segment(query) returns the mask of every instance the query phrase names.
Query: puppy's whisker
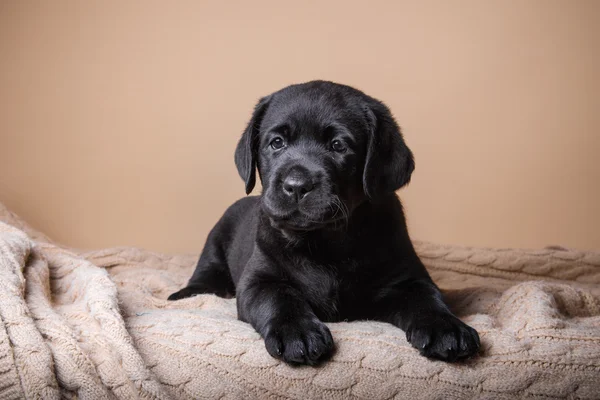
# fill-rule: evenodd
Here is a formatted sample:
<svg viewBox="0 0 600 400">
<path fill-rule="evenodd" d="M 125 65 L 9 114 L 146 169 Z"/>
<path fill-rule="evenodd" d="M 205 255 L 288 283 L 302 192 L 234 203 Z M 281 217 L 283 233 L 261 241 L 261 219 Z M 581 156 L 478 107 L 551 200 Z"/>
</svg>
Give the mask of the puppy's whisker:
<svg viewBox="0 0 600 400">
<path fill-rule="evenodd" d="M 342 213 L 342 218 L 341 218 L 344 223 L 344 226 L 347 228 L 349 220 L 349 211 L 347 207 L 344 203 L 339 197 L 340 196 L 335 195 L 333 199 L 333 203 L 336 207 L 335 211 L 332 218 L 333 218 L 335 222 L 337 222 L 337 218 L 338 213 Z"/>
</svg>

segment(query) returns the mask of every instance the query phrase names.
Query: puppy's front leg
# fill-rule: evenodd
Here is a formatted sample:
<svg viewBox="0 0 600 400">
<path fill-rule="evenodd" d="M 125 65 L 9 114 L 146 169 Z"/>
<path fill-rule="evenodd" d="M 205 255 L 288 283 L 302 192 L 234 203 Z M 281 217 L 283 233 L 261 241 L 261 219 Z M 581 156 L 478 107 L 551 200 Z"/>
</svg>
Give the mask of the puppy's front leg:
<svg viewBox="0 0 600 400">
<path fill-rule="evenodd" d="M 406 332 L 407 340 L 426 357 L 452 362 L 472 356 L 478 352 L 480 345 L 478 333 L 455 316 L 452 313 L 443 301 L 441 293 L 435 284 L 428 278 L 424 278 L 396 283 L 384 290 L 385 295 L 380 298 L 378 302 L 379 309 L 382 313 L 383 319 L 396 325 Z"/>
<path fill-rule="evenodd" d="M 316 317 L 310 306 L 303 298 L 302 293 L 286 282 L 267 273 L 253 273 L 245 280 L 239 289 L 237 301 L 239 317 L 253 326 L 264 339 L 266 348 L 270 355 L 291 364 L 305 364 L 314 365 L 329 358 L 333 354 L 334 344 L 332 336 L 327 326 Z"/>
</svg>

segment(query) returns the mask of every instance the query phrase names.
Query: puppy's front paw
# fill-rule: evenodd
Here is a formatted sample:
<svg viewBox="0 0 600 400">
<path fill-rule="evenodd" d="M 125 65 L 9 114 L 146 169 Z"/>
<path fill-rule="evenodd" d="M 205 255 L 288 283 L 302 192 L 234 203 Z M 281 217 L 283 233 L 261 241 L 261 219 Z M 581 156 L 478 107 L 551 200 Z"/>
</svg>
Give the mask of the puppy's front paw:
<svg viewBox="0 0 600 400">
<path fill-rule="evenodd" d="M 277 323 L 272 323 L 264 337 L 266 348 L 270 355 L 291 364 L 302 364 L 315 365 L 328 359 L 333 353 L 335 347 L 332 336 L 327 326 L 316 318 L 307 318 L 291 322 Z"/>
<path fill-rule="evenodd" d="M 406 331 L 407 340 L 426 357 L 451 362 L 456 361 L 470 357 L 476 354 L 480 347 L 480 341 L 478 333 L 472 328 L 451 314 L 440 314 L 429 317 L 416 320 L 410 325 Z"/>
</svg>

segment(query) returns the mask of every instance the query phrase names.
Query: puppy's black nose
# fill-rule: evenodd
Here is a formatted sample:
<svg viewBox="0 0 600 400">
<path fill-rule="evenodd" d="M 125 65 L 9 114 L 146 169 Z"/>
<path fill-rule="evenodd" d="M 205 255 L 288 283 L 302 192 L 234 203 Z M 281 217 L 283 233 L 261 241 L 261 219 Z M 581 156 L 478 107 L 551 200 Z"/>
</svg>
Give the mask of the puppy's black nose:
<svg viewBox="0 0 600 400">
<path fill-rule="evenodd" d="M 301 176 L 295 175 L 291 175 L 286 177 L 283 183 L 283 190 L 285 194 L 295 199 L 296 202 L 298 202 L 306 196 L 309 192 L 313 190 L 314 184 L 308 178 Z"/>
</svg>

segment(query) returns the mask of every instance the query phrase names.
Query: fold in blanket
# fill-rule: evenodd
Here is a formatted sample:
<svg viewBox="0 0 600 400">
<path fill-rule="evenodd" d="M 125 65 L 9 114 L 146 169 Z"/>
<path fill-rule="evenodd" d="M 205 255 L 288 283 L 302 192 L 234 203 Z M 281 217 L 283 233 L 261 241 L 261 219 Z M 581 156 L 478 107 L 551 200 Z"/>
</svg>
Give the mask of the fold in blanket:
<svg viewBox="0 0 600 400">
<path fill-rule="evenodd" d="M 464 363 L 450 364 L 424 359 L 407 342 L 403 332 L 388 324 L 368 321 L 329 324 L 338 348 L 333 360 L 320 367 L 290 367 L 270 357 L 255 330 L 236 319 L 235 300 L 203 295 L 175 302 L 166 302 L 167 295 L 184 284 L 194 268 L 196 255 L 167 256 L 127 247 L 80 253 L 67 250 L 31 228 L 0 204 L 0 287 L 0 399 L 52 398 L 110 399 L 153 398 L 257 398 L 350 398 L 373 399 L 404 398 L 600 398 L 600 253 L 551 248 L 534 251 L 465 248 L 416 242 L 417 250 L 456 313 L 481 333 L 482 355 Z"/>
</svg>

